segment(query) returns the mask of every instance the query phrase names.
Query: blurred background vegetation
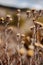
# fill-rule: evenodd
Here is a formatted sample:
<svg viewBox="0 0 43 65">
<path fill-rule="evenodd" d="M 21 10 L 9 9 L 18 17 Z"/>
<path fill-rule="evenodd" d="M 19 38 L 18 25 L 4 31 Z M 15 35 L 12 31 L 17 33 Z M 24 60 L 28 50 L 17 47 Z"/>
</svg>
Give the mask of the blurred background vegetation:
<svg viewBox="0 0 43 65">
<path fill-rule="evenodd" d="M 43 24 L 43 16 L 42 16 L 38 18 L 37 21 Z"/>
<path fill-rule="evenodd" d="M 12 16 L 13 19 L 12 22 L 11 21 L 9 25 L 16 26 L 17 28 L 18 22 L 18 18 L 16 14 L 15 12 Z M 22 27 L 22 26 L 25 22 L 25 21 L 21 16 L 20 19 L 19 24 L 20 22 L 19 26 Z"/>
</svg>

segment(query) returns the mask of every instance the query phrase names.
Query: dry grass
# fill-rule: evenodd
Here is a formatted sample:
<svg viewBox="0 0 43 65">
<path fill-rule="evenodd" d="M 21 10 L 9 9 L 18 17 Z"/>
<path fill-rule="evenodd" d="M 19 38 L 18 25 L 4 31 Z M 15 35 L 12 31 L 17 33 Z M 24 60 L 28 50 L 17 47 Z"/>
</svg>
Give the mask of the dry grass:
<svg viewBox="0 0 43 65">
<path fill-rule="evenodd" d="M 40 19 L 37 19 L 37 21 L 43 23 L 43 16 L 41 17 L 38 18 Z"/>
</svg>

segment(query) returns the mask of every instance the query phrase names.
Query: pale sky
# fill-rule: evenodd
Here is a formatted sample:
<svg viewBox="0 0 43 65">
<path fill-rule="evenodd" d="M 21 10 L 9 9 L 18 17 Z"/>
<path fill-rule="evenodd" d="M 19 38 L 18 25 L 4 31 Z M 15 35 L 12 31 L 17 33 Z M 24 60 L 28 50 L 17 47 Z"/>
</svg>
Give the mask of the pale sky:
<svg viewBox="0 0 43 65">
<path fill-rule="evenodd" d="M 25 8 L 34 8 L 40 10 L 38 9 L 43 9 L 43 0 L 0 0 L 0 5 L 8 6 L 12 7 Z"/>
</svg>

